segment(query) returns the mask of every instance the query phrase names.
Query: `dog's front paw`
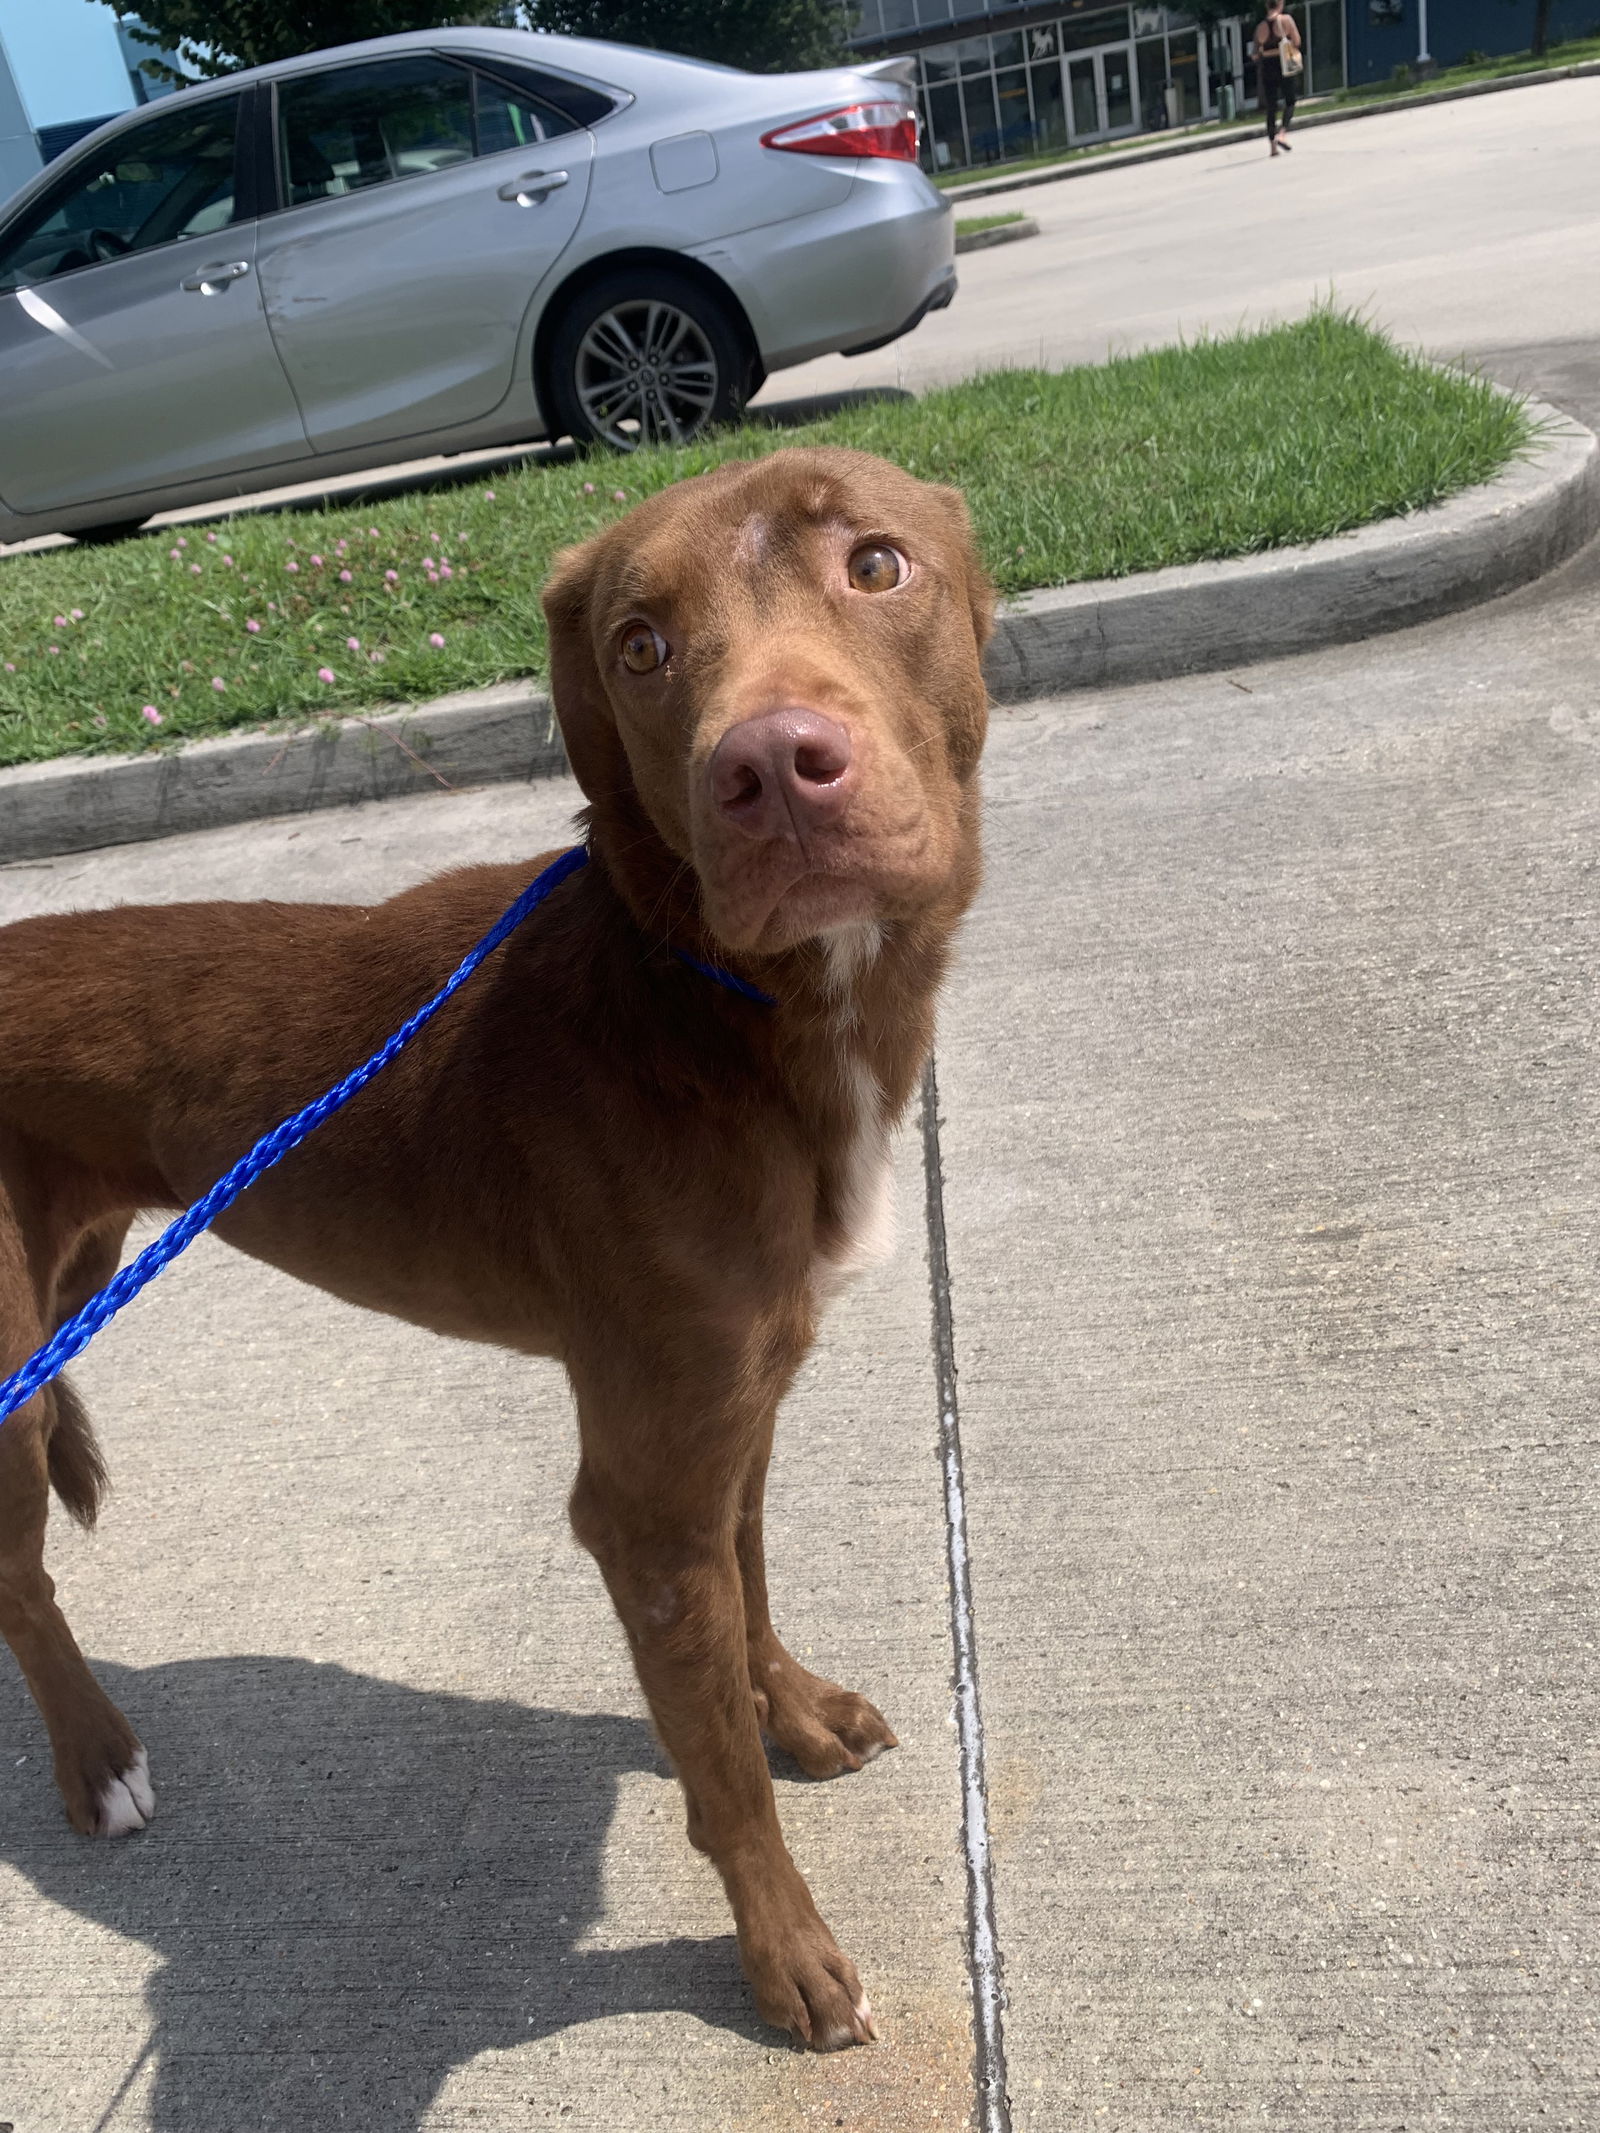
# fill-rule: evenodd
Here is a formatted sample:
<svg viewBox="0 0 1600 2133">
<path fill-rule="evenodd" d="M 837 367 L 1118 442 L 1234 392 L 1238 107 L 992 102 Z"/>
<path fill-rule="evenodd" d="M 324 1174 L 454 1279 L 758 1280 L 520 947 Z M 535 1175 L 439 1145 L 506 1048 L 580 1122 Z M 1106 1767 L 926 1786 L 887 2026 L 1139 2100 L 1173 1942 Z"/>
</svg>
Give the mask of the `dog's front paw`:
<svg viewBox="0 0 1600 2133">
<path fill-rule="evenodd" d="M 113 1839 L 145 1829 L 155 1814 L 155 1800 L 146 1751 L 137 1742 L 81 1756 L 68 1768 L 58 1756 L 57 1777 L 69 1821 L 82 1835 Z"/>
<path fill-rule="evenodd" d="M 769 1945 L 753 1944 L 741 1936 L 742 1961 L 763 2020 L 790 2031 L 800 2042 L 820 2052 L 877 2041 L 878 2034 L 872 2010 L 855 1967 L 840 1950 L 820 1918 L 814 1917 L 805 1928 Z"/>
<path fill-rule="evenodd" d="M 856 1770 L 899 1741 L 882 1715 L 868 1700 L 802 1668 L 781 1647 L 754 1670 L 752 1684 L 761 1729 L 812 1778 L 823 1779 Z"/>
</svg>

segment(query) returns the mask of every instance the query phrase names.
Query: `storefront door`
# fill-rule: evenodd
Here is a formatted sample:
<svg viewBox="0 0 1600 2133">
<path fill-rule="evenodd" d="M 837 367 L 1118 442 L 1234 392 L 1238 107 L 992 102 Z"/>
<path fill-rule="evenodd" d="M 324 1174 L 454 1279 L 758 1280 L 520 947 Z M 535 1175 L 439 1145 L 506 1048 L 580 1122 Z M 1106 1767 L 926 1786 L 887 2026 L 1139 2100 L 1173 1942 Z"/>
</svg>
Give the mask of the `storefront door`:
<svg viewBox="0 0 1600 2133">
<path fill-rule="evenodd" d="M 1136 123 L 1132 46 L 1118 45 L 1072 56 L 1066 60 L 1070 136 L 1074 145 L 1133 130 Z"/>
</svg>

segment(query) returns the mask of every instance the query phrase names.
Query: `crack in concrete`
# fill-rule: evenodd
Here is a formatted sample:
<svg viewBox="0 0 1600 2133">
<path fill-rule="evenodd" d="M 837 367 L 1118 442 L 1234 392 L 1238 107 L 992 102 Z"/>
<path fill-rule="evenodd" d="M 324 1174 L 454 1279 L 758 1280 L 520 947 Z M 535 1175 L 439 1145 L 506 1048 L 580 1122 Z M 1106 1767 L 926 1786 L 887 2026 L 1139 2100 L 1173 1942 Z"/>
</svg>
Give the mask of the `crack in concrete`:
<svg viewBox="0 0 1600 2133">
<path fill-rule="evenodd" d="M 923 1074 L 921 1106 L 933 1344 L 939 1416 L 939 1442 L 944 1484 L 954 1666 L 953 1686 L 962 1780 L 964 1848 L 968 1883 L 968 1957 L 973 1995 L 977 2123 L 981 2133 L 1011 2133 L 1004 2041 L 1002 1963 L 996 1924 L 985 1768 L 985 1746 L 979 1683 L 946 1234 L 935 1063 L 931 1055 Z"/>
</svg>

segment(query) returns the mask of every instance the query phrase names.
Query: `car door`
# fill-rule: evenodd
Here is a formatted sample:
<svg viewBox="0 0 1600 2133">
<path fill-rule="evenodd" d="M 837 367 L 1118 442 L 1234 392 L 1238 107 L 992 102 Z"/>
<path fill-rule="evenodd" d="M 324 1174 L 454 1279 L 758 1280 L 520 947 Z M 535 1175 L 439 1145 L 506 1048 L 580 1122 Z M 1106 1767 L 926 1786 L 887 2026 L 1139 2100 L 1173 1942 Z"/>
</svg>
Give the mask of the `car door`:
<svg viewBox="0 0 1600 2133">
<path fill-rule="evenodd" d="M 588 190 L 593 138 L 567 115 L 442 54 L 416 54 L 294 75 L 276 84 L 276 132 L 281 208 L 262 222 L 258 262 L 268 321 L 314 446 L 326 452 L 463 424 L 490 413 L 509 392 L 521 327 L 534 292 L 576 230 Z"/>
<path fill-rule="evenodd" d="M 310 456 L 303 424 L 268 331 L 255 272 L 256 226 L 238 176 L 249 169 L 247 91 L 177 100 L 82 158 L 0 232 L 0 499 L 15 513 L 45 512 Z"/>
</svg>

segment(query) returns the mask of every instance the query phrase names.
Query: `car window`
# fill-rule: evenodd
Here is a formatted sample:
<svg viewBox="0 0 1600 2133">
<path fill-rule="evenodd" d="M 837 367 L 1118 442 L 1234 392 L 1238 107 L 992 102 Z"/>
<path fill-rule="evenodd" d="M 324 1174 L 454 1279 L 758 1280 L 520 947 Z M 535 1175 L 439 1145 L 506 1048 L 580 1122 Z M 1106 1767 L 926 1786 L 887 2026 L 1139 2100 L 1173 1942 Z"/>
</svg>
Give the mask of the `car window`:
<svg viewBox="0 0 1600 2133">
<path fill-rule="evenodd" d="M 197 106 L 168 112 L 121 134 L 98 151 L 73 166 L 0 245 L 0 289 L 36 283 L 131 252 L 219 231 L 235 220 L 235 145 L 241 99 L 237 95 L 210 99 Z"/>
<path fill-rule="evenodd" d="M 593 87 L 510 60 L 502 60 L 497 53 L 492 62 L 483 62 L 483 78 L 492 73 L 495 79 L 532 98 L 541 115 L 558 113 L 571 124 L 550 130 L 563 131 L 595 125 L 618 107 L 618 99 Z"/>
<path fill-rule="evenodd" d="M 487 155 L 530 145 L 579 130 L 577 122 L 556 108 L 484 76 L 475 75 L 474 86 L 478 154 Z"/>
<path fill-rule="evenodd" d="M 283 82 L 278 89 L 278 126 L 287 203 L 292 205 L 349 194 L 402 178 L 430 174 L 471 159 L 474 153 L 471 80 L 465 71 L 442 60 L 421 56 L 336 69 Z"/>
</svg>

